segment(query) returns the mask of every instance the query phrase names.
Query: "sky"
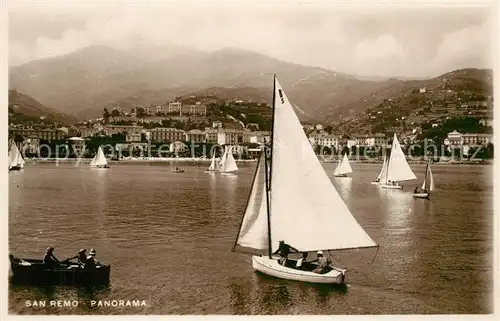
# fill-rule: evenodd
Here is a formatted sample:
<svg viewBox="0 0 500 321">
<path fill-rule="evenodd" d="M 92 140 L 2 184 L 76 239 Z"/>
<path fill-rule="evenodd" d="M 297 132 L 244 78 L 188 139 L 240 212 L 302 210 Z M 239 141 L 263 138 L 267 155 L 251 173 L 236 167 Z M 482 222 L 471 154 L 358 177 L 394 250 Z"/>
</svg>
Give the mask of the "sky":
<svg viewBox="0 0 500 321">
<path fill-rule="evenodd" d="M 432 77 L 460 68 L 493 68 L 493 53 L 496 22 L 491 7 L 474 4 L 456 5 L 414 4 L 410 6 L 394 3 L 328 3 L 324 1 L 284 2 L 204 2 L 162 3 L 144 0 L 138 3 L 62 1 L 54 1 L 41 3 L 10 1 L 8 7 L 9 66 L 18 65 L 29 61 L 62 55 L 92 45 L 104 45 L 120 49 L 171 44 L 193 47 L 204 51 L 213 51 L 228 47 L 233 47 L 255 51 L 281 60 L 306 65 L 317 66 L 361 76 L 396 77 Z"/>
</svg>

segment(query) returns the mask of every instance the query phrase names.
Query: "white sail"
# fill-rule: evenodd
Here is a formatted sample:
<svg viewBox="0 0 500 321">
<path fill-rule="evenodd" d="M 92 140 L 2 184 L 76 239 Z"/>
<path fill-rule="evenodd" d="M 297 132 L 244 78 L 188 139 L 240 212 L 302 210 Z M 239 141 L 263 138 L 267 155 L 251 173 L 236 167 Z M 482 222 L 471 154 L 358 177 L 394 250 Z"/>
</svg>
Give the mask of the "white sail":
<svg viewBox="0 0 500 321">
<path fill-rule="evenodd" d="M 381 170 L 381 171 L 377 177 L 377 180 L 381 180 L 381 178 L 385 178 L 387 172 L 387 168 L 388 162 L 386 156 L 384 156 L 384 160 L 382 169 Z"/>
<path fill-rule="evenodd" d="M 228 150 L 226 148 L 221 158 L 221 161 L 219 163 L 220 171 L 223 172 L 224 172 L 225 168 L 225 164 L 227 159 L 227 154 Z"/>
<path fill-rule="evenodd" d="M 433 191 L 434 189 L 434 182 L 432 173 L 430 165 L 430 161 L 429 159 L 426 170 L 426 175 L 422 184 L 421 189 L 428 191 Z"/>
<path fill-rule="evenodd" d="M 344 156 L 342 160 L 335 170 L 334 173 L 335 174 L 345 174 L 352 173 L 352 169 L 349 163 L 348 159 L 347 154 L 344 154 Z"/>
<path fill-rule="evenodd" d="M 383 178 L 386 183 L 389 181 L 397 182 L 415 179 L 417 178 L 411 169 L 402 150 L 398 140 L 395 133 L 394 135 L 390 157 L 388 163 L 387 174 L 385 179 Z"/>
<path fill-rule="evenodd" d="M 278 249 L 278 242 L 282 240 L 301 251 L 309 251 L 333 249 L 342 249 L 378 246 L 357 222 L 329 179 L 313 150 L 289 101 L 275 77 L 275 120 L 273 134 L 271 181 L 271 200 L 270 209 L 272 250 Z"/>
<path fill-rule="evenodd" d="M 14 167 L 18 167 L 23 168 L 25 163 L 19 150 L 16 145 L 14 141 L 11 146 L 11 149 L 9 153 L 9 159 L 8 161 L 9 165 L 9 169 Z"/>
<path fill-rule="evenodd" d="M 236 244 L 241 246 L 260 250 L 268 249 L 267 211 L 267 203 L 265 185 L 265 181 L 264 156 L 262 155 L 256 170 L 255 177 L 251 190 L 245 213 L 238 236 Z"/>
<path fill-rule="evenodd" d="M 238 169 L 236 162 L 232 154 L 232 151 L 229 149 L 231 148 L 227 148 L 225 155 L 225 160 L 222 166 L 220 171 L 224 173 L 228 173 L 230 172 L 237 171 Z"/>
<path fill-rule="evenodd" d="M 435 189 L 433 176 L 432 173 L 430 165 L 429 168 L 428 174 L 429 178 L 429 191 L 433 191 Z"/>
<path fill-rule="evenodd" d="M 216 160 L 215 154 L 214 152 L 211 163 L 208 169 L 210 171 L 215 171 L 219 169 L 219 166 Z"/>
<path fill-rule="evenodd" d="M 103 152 L 102 148 L 99 146 L 96 156 L 93 158 L 90 164 L 90 166 L 102 166 L 107 165 L 107 161 Z"/>
</svg>

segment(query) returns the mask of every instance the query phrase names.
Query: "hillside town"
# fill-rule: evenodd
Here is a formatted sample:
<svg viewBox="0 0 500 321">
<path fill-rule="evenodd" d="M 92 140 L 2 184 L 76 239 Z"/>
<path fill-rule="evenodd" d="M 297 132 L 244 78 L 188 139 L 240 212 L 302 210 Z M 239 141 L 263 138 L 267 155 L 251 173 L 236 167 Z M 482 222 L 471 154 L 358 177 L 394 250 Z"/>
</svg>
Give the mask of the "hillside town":
<svg viewBox="0 0 500 321">
<path fill-rule="evenodd" d="M 27 126 L 23 124 L 10 124 L 9 129 L 9 138 L 19 144 L 27 157 L 41 157 L 40 149 L 42 145 L 54 146 L 66 143 L 84 151 L 83 157 L 92 157 L 98 145 L 113 146 L 113 151 L 123 156 L 142 155 L 147 151 L 152 157 L 165 156 L 185 156 L 192 154 L 191 146 L 201 146 L 196 156 L 206 156 L 207 150 L 210 146 L 217 145 L 231 148 L 232 152 L 243 158 L 251 158 L 257 156 L 261 145 L 270 140 L 270 131 L 260 130 L 258 123 L 245 123 L 229 115 L 222 117 L 214 117 L 210 107 L 212 102 L 196 101 L 191 104 L 184 104 L 178 100 L 161 105 L 138 107 L 126 112 L 116 105 L 110 112 L 105 108 L 102 117 L 88 120 L 71 126 Z M 303 128 L 317 154 L 332 153 L 347 153 L 351 155 L 358 153 L 360 149 L 388 148 L 392 142 L 391 136 L 385 133 L 355 134 L 349 135 L 337 133 L 330 125 L 314 124 L 304 124 Z M 445 147 L 445 154 L 459 147 L 464 155 L 480 147 L 488 147 L 492 150 L 492 134 L 481 132 L 461 132 L 451 129 L 442 143 Z M 406 126 L 402 128 L 393 128 L 401 135 L 400 140 L 402 147 L 422 143 L 422 126 Z M 490 120 L 480 119 L 479 126 L 490 128 Z M 431 130 L 443 125 L 441 121 L 426 126 Z M 253 103 L 235 99 L 232 103 L 244 105 Z M 157 147 L 168 144 L 168 149 L 163 148 L 161 156 Z M 270 108 L 264 104 L 261 108 Z"/>
</svg>

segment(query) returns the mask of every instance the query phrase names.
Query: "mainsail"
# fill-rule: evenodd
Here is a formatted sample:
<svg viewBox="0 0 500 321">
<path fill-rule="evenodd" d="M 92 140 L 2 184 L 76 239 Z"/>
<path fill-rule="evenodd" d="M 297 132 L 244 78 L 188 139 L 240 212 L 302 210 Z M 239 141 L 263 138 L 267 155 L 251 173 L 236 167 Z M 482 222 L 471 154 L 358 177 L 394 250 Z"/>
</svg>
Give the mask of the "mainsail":
<svg viewBox="0 0 500 321">
<path fill-rule="evenodd" d="M 382 169 L 381 170 L 381 171 L 377 177 L 377 180 L 380 180 L 381 178 L 385 178 L 387 171 L 388 160 L 386 156 L 384 156 L 384 160 Z"/>
<path fill-rule="evenodd" d="M 426 167 L 426 174 L 421 188 L 427 192 L 435 190 L 434 189 L 434 183 L 433 176 L 431 171 L 430 162 L 431 164 L 431 159 L 429 156 L 429 160 Z"/>
<path fill-rule="evenodd" d="M 23 168 L 25 163 L 25 162 L 15 142 L 13 142 L 11 146 L 11 149 L 9 153 L 9 169 L 13 168 L 14 167 L 18 167 Z"/>
<path fill-rule="evenodd" d="M 102 166 L 107 165 L 107 161 L 103 152 L 102 148 L 99 146 L 96 156 L 93 158 L 90 164 L 90 166 L 94 167 L 95 166 Z"/>
<path fill-rule="evenodd" d="M 347 154 L 344 154 L 344 156 L 342 160 L 335 170 L 334 173 L 335 174 L 345 174 L 352 173 L 352 169 L 349 163 L 348 159 Z"/>
<path fill-rule="evenodd" d="M 208 169 L 210 171 L 214 171 L 219 170 L 219 165 L 216 160 L 215 155 L 215 154 L 214 152 L 211 163 Z"/>
<path fill-rule="evenodd" d="M 395 134 L 394 135 L 390 156 L 389 158 L 387 171 L 385 183 L 389 181 L 397 182 L 415 179 L 417 178 L 411 169 L 406 159 L 406 157 Z"/>
<path fill-rule="evenodd" d="M 224 162 L 221 161 L 221 167 L 220 171 L 224 173 L 228 173 L 230 172 L 237 171 L 238 169 L 236 162 L 234 158 L 230 149 L 231 148 L 226 148 L 226 151 L 223 158 Z"/>
<path fill-rule="evenodd" d="M 236 244 L 262 250 L 262 239 L 268 244 L 270 238 L 273 252 L 278 248 L 278 243 L 282 240 L 301 251 L 308 251 L 376 247 L 377 245 L 363 229 L 352 215 L 333 185 L 314 152 L 288 99 L 275 77 L 274 106 L 274 117 L 272 139 L 272 161 L 270 165 L 269 190 L 270 205 L 268 215 L 270 222 L 270 230 L 265 227 L 266 220 L 262 219 L 267 204 L 262 200 L 258 206 L 253 206 L 253 202 L 250 198 Z M 242 233 L 247 222 L 253 222 L 252 237 L 246 237 Z M 254 184 L 266 184 L 259 181 L 255 177 Z M 253 197 L 255 198 L 260 194 L 257 190 Z M 249 209 L 251 204 L 253 209 Z"/>
</svg>

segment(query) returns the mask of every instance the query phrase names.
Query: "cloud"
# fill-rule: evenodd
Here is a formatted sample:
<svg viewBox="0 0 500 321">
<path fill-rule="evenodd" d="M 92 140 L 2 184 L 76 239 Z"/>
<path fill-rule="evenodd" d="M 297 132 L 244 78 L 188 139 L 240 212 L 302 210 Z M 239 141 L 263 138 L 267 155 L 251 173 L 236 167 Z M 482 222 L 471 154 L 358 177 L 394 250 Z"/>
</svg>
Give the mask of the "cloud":
<svg viewBox="0 0 500 321">
<path fill-rule="evenodd" d="M 491 68 L 493 64 L 492 47 L 494 41 L 492 33 L 492 22 L 489 19 L 482 24 L 468 27 L 446 34 L 437 49 L 436 56 L 429 64 L 439 72 L 445 72 L 454 69 L 465 68 L 473 66 L 479 68 Z"/>
<path fill-rule="evenodd" d="M 444 68 L 466 65 L 470 67 L 481 66 L 486 63 L 485 53 L 491 48 L 492 43 L 484 40 L 485 36 L 477 33 L 489 31 L 491 26 L 480 25 L 485 11 L 468 8 L 462 10 L 448 9 L 441 11 L 422 9 L 375 10 L 348 8 L 325 4 L 269 3 L 260 4 L 222 3 L 183 4 L 175 3 L 135 3 L 56 2 L 36 4 L 19 4 L 9 9 L 9 63 L 13 65 L 33 60 L 61 55 L 94 44 L 122 49 L 169 44 L 189 46 L 208 51 L 216 50 L 226 47 L 235 47 L 256 51 L 280 59 L 301 64 L 314 65 L 344 72 L 374 76 L 412 76 L 433 75 Z"/>
</svg>

